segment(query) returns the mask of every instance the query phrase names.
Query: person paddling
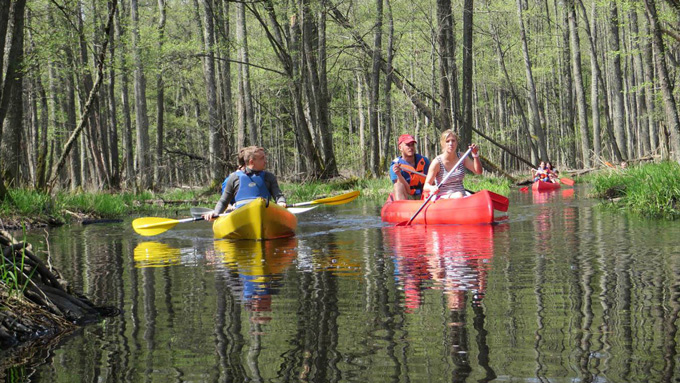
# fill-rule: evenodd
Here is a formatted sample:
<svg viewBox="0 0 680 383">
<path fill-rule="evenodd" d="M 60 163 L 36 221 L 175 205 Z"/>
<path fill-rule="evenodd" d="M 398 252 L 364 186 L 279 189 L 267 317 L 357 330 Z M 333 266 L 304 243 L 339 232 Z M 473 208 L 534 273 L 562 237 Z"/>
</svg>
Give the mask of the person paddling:
<svg viewBox="0 0 680 383">
<path fill-rule="evenodd" d="M 416 153 L 415 145 L 416 141 L 414 137 L 408 134 L 402 134 L 398 140 L 398 147 L 402 156 L 394 159 L 390 170 L 390 177 L 393 183 L 393 200 L 421 199 L 425 179 L 430 163 L 428 158 Z"/>
<path fill-rule="evenodd" d="M 211 221 L 225 210 L 229 203 L 233 201 L 236 208 L 240 207 L 257 198 L 274 199 L 278 205 L 285 207 L 287 206 L 285 198 L 279 187 L 277 179 L 275 175 L 269 172 L 265 171 L 266 165 L 266 156 L 264 148 L 256 146 L 249 146 L 239 152 L 239 163 L 242 157 L 244 166 L 230 175 L 227 179 L 220 199 L 217 203 L 213 211 L 203 215 L 204 220 Z"/>
<path fill-rule="evenodd" d="M 459 138 L 451 129 L 443 131 L 440 137 L 443 152 L 433 160 L 427 175 L 424 188 L 428 193 L 440 193 L 439 198 L 460 198 L 465 196 L 465 190 L 463 184 L 463 179 L 465 175 L 465 167 L 476 174 L 482 174 L 483 170 L 481 162 L 478 153 L 479 149 L 476 144 L 472 144 L 468 147 L 471 148 L 472 158 L 468 157 L 461 162 L 456 169 L 440 187 L 438 186 L 446 175 L 451 170 L 454 165 L 458 163 L 462 154 L 457 149 Z"/>
</svg>

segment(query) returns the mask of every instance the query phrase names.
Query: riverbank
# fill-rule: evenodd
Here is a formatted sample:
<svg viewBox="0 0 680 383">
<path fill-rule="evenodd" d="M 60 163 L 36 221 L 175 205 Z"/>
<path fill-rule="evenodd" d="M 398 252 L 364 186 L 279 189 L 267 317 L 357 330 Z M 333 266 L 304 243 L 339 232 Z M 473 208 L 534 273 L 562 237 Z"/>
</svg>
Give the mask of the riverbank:
<svg viewBox="0 0 680 383">
<path fill-rule="evenodd" d="M 44 261 L 33 253 L 31 244 L 16 239 L 8 232 L 0 229 L 0 350 L 7 350 L 50 339 L 72 332 L 79 325 L 95 322 L 107 317 L 117 315 L 120 311 L 114 307 L 98 306 L 85 297 L 71 290 L 69 284 L 51 264 L 48 260 Z M 0 351 L 0 360 L 5 361 L 8 355 L 4 352 Z M 10 359 L 18 353 L 10 353 Z"/>
<path fill-rule="evenodd" d="M 116 194 L 99 192 L 59 192 L 52 196 L 32 190 L 18 189 L 9 189 L 10 199 L 0 203 L 0 226 L 8 230 L 28 229 L 46 226 L 56 226 L 72 223 L 96 223 L 115 220 L 132 215 L 149 215 L 161 212 L 165 213 L 172 212 L 179 216 L 194 206 L 213 207 L 220 196 L 220 191 L 203 188 L 185 188 L 169 189 L 161 193 L 145 192 L 141 193 L 121 192 Z M 281 188 L 290 203 L 314 200 L 353 190 L 361 190 L 361 199 L 375 201 L 384 201 L 392 189 L 392 182 L 386 177 L 378 179 L 360 179 L 354 178 L 302 183 L 281 183 Z M 508 195 L 511 183 L 506 179 L 486 176 L 469 176 L 464 179 L 466 188 L 473 191 L 487 189 L 500 194 Z"/>
<path fill-rule="evenodd" d="M 590 196 L 606 200 L 604 207 L 619 210 L 628 211 L 641 216 L 652 218 L 660 218 L 674 220 L 680 218 L 680 169 L 680 164 L 673 162 L 663 162 L 632 166 L 625 168 L 607 168 L 597 173 L 583 177 L 584 181 L 590 183 L 593 188 Z"/>
</svg>

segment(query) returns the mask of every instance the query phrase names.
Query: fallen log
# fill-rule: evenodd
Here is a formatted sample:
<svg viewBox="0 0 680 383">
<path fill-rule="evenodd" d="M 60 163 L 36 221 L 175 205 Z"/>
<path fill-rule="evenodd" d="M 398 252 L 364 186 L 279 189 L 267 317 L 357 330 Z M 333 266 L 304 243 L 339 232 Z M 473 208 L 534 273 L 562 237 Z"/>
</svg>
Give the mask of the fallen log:
<svg viewBox="0 0 680 383">
<path fill-rule="evenodd" d="M 16 241 L 8 232 L 0 230 L 0 274 L 5 276 L 0 282 L 0 345 L 0 349 L 4 350 L 44 337 L 48 337 L 71 331 L 78 325 L 95 322 L 103 318 L 118 315 L 120 310 L 111 306 L 97 306 L 84 296 L 74 292 L 56 269 L 47 265 L 39 258 L 33 254 L 30 243 Z"/>
</svg>

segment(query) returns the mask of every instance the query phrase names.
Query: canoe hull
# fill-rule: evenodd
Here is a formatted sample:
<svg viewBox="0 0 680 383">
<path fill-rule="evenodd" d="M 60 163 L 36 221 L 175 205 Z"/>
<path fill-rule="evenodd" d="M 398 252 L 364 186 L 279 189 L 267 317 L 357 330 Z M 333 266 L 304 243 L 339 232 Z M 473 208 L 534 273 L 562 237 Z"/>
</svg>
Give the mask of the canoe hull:
<svg viewBox="0 0 680 383">
<path fill-rule="evenodd" d="M 430 225 L 447 224 L 480 224 L 496 222 L 494 215 L 494 209 L 502 212 L 507 211 L 509 202 L 507 198 L 497 194 L 484 190 L 467 197 L 456 199 L 441 199 L 429 202 L 410 224 Z M 387 201 L 382 207 L 381 216 L 382 221 L 392 223 L 399 223 L 408 221 L 425 202 L 421 200 L 409 200 L 393 201 L 391 194 Z"/>
<path fill-rule="evenodd" d="M 561 188 L 561 186 L 559 183 L 547 182 L 545 182 L 540 180 L 535 182 L 532 185 L 532 190 L 537 192 L 546 191 L 556 190 Z"/>
<path fill-rule="evenodd" d="M 225 216 L 220 217 L 213 223 L 214 238 L 221 238 L 260 240 L 290 237 L 294 235 L 297 224 L 297 218 L 290 212 L 286 209 L 272 202 L 268 203 L 263 198 L 259 198 L 237 209 Z"/>
</svg>

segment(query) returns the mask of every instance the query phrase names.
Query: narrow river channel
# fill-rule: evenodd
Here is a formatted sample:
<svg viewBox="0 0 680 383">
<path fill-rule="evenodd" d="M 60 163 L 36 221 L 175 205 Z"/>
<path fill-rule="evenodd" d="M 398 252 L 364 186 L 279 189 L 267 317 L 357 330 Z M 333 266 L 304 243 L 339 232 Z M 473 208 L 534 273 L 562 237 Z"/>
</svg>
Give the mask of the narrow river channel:
<svg viewBox="0 0 680 383">
<path fill-rule="evenodd" d="M 123 314 L 86 327 L 36 356 L 21 368 L 31 382 L 287 382 L 476 382 L 483 381 L 566 382 L 668 382 L 680 380 L 678 333 L 680 306 L 680 222 L 652 221 L 600 209 L 582 188 L 547 193 L 511 193 L 508 219 L 499 225 L 390 227 L 380 222 L 380 204 L 357 201 L 345 205 L 321 207 L 300 215 L 297 235 L 291 239 L 260 242 L 213 240 L 209 223 L 182 224 L 156 237 L 142 238 L 131 229 L 131 218 L 121 224 L 79 225 L 29 233 L 28 239 L 45 259 L 49 243 L 50 261 L 75 288 L 99 304 L 119 306 Z"/>
</svg>

